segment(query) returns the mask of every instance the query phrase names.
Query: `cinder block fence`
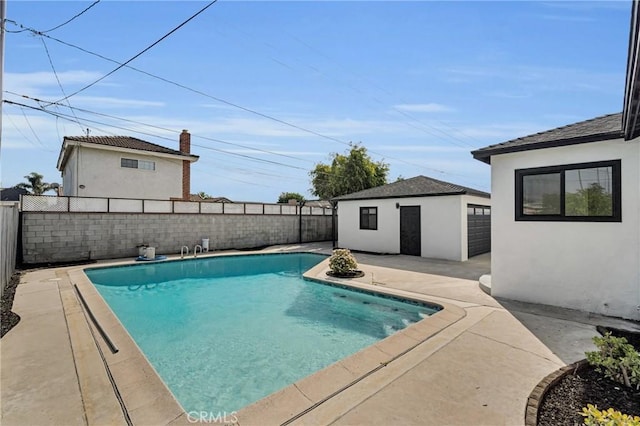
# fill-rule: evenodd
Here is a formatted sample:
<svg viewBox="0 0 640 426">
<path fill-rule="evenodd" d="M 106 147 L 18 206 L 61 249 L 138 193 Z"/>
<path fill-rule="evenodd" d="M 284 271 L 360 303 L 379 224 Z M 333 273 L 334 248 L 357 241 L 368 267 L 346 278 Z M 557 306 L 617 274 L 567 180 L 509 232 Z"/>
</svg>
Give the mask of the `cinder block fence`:
<svg viewBox="0 0 640 426">
<path fill-rule="evenodd" d="M 310 208 L 304 209 L 301 216 L 295 205 L 291 211 L 269 214 L 268 211 L 274 211 L 274 205 L 267 205 L 272 209 L 240 208 L 235 203 L 232 213 L 197 213 L 202 207 L 192 208 L 196 213 L 95 212 L 51 211 L 22 211 L 22 221 L 23 263 L 59 262 L 138 256 L 137 246 L 144 244 L 155 247 L 157 255 L 179 253 L 183 245 L 188 246 L 192 254 L 195 244 L 201 244 L 203 238 L 208 238 L 210 250 L 252 248 L 261 246 L 299 242 L 301 234 L 302 242 L 327 241 L 332 239 L 332 215 L 323 210 L 314 212 Z"/>
</svg>

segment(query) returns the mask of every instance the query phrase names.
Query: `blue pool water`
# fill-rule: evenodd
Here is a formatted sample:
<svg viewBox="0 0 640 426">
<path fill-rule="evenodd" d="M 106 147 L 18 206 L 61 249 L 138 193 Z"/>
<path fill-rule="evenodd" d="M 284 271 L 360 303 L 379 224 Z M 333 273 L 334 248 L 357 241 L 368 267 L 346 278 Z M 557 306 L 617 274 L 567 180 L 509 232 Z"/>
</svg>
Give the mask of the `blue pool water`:
<svg viewBox="0 0 640 426">
<path fill-rule="evenodd" d="M 217 257 L 131 266 L 88 269 L 85 272 L 186 411 L 231 412 L 251 403 L 384 338 L 396 331 L 435 312 L 439 308 L 409 303 L 304 280 L 301 275 L 327 257 L 321 255 L 306 253 Z"/>
</svg>

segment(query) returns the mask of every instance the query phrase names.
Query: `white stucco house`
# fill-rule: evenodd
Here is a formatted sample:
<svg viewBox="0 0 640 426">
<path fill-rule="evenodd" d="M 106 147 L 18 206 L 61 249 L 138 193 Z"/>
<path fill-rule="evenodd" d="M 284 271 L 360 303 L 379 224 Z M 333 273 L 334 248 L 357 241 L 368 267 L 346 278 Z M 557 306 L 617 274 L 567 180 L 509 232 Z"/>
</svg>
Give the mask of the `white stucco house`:
<svg viewBox="0 0 640 426">
<path fill-rule="evenodd" d="M 473 151 L 474 158 L 491 164 L 492 227 L 491 295 L 497 297 L 558 306 L 626 318 L 638 318 L 640 302 L 640 144 L 638 140 L 625 141 L 622 129 L 622 114 L 618 113 L 596 118 Z"/>
<path fill-rule="evenodd" d="M 380 253 L 403 254 L 434 258 L 463 261 L 472 256 L 491 250 L 490 227 L 491 201 L 488 193 L 423 176 L 412 178 L 334 198 L 339 212 L 338 231 L 338 246 L 355 250 Z"/>
<path fill-rule="evenodd" d="M 200 157 L 190 154 L 190 135 L 185 129 L 179 136 L 179 151 L 127 136 L 65 136 L 56 166 L 63 176 L 63 196 L 86 197 L 125 198 L 166 200 L 173 199 L 190 200 L 190 165 Z"/>
<path fill-rule="evenodd" d="M 557 306 L 636 320 L 640 320 L 640 137 L 640 77 L 637 64 L 638 52 L 638 3 L 634 1 L 626 86 L 623 112 L 603 116 L 483 148 L 472 152 L 475 158 L 491 165 L 492 227 L 491 294 L 496 297 Z"/>
</svg>

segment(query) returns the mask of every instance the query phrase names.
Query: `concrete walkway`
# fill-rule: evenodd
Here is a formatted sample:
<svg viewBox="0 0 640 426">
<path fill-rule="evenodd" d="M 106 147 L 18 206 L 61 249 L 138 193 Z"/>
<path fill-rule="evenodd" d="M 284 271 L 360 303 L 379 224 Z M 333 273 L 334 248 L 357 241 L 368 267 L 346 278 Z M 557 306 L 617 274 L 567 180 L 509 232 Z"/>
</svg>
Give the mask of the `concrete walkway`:
<svg viewBox="0 0 640 426">
<path fill-rule="evenodd" d="M 431 260 L 399 255 L 383 256 L 355 254 L 366 276 L 356 281 L 362 286 L 424 296 L 434 302 L 453 306 L 461 313 L 425 340 L 417 339 L 411 350 L 391 362 L 379 361 L 375 371 L 360 378 L 332 397 L 319 399 L 315 396 L 324 382 L 305 379 L 240 411 L 237 416 L 238 424 L 341 424 L 456 425 L 460 424 L 523 425 L 526 401 L 531 391 L 542 378 L 561 367 L 584 357 L 584 351 L 593 349 L 591 338 L 597 334 L 594 325 L 601 324 L 635 327 L 623 321 L 561 309 L 496 300 L 479 290 L 477 278 L 489 272 L 489 255 L 483 255 L 464 263 Z M 80 272 L 77 267 L 34 271 L 24 274 L 16 294 L 13 311 L 22 317 L 20 323 L 0 341 L 1 425 L 45 425 L 126 424 L 125 415 L 129 410 L 134 424 L 190 424 L 193 419 L 171 407 L 171 398 L 149 396 L 149 404 L 133 400 L 142 394 L 131 388 L 131 397 L 125 393 L 133 380 L 118 377 L 118 367 L 127 364 L 129 357 L 115 363 L 111 372 L 98 349 L 102 344 L 96 342 L 71 285 Z M 265 251 L 291 251 L 310 250 L 329 253 L 331 249 L 325 243 L 276 247 Z M 125 411 L 121 406 L 108 375 L 113 373 Z M 348 374 L 358 370 L 357 362 L 352 369 L 345 363 Z M 320 279 L 325 273 L 321 266 L 316 273 Z M 145 404 L 155 411 L 143 413 Z M 156 385 L 159 394 L 167 391 Z"/>
</svg>

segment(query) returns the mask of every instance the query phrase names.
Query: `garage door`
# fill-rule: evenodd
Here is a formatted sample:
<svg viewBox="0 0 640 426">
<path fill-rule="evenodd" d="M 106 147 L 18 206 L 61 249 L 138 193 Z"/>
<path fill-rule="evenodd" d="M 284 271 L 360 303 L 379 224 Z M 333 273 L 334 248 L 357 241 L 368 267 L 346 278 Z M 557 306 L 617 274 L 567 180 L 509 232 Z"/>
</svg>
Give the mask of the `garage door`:
<svg viewBox="0 0 640 426">
<path fill-rule="evenodd" d="M 491 251 L 491 214 L 490 207 L 488 206 L 475 205 L 469 204 L 467 205 L 468 221 L 468 257 L 474 256 Z"/>
</svg>

